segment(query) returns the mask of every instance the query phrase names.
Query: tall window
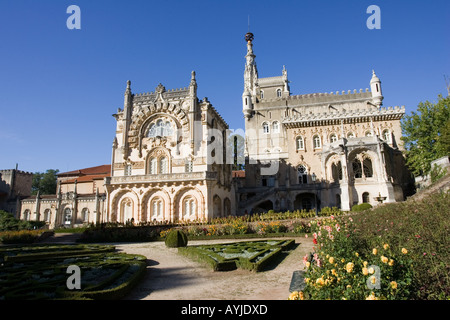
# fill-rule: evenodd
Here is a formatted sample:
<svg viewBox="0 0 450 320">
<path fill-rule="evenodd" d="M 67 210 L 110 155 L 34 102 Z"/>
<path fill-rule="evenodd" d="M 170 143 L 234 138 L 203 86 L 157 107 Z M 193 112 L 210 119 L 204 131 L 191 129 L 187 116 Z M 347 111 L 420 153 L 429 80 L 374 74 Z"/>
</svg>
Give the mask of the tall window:
<svg viewBox="0 0 450 320">
<path fill-rule="evenodd" d="M 162 157 L 161 159 L 160 157 L 160 172 L 161 174 L 165 174 L 168 173 L 168 159 L 166 157 Z"/>
<path fill-rule="evenodd" d="M 149 173 L 152 174 L 157 174 L 157 159 L 155 158 L 151 158 L 150 161 Z"/>
<path fill-rule="evenodd" d="M 282 96 L 282 92 L 281 89 L 277 89 L 277 97 L 281 97 Z"/>
<path fill-rule="evenodd" d="M 51 216 L 51 211 L 50 209 L 46 209 L 44 212 L 44 221 L 48 223 L 50 222 Z"/>
<path fill-rule="evenodd" d="M 64 224 L 67 225 L 71 225 L 72 221 L 72 210 L 70 208 L 66 208 L 64 211 Z"/>
<path fill-rule="evenodd" d="M 124 173 L 126 176 L 130 176 L 132 173 L 132 165 L 130 164 L 126 164 L 124 169 Z"/>
<path fill-rule="evenodd" d="M 297 170 L 298 172 L 299 184 L 307 184 L 307 168 L 305 166 L 301 165 L 300 165 Z"/>
<path fill-rule="evenodd" d="M 313 138 L 313 145 L 314 149 L 321 148 L 321 140 L 319 136 L 317 135 L 316 134 Z"/>
<path fill-rule="evenodd" d="M 268 134 L 270 133 L 270 128 L 268 123 L 266 122 L 264 122 L 262 126 L 263 126 L 263 133 Z"/>
<path fill-rule="evenodd" d="M 272 125 L 273 133 L 279 133 L 280 131 L 279 123 L 278 121 L 274 121 Z"/>
<path fill-rule="evenodd" d="M 296 138 L 297 151 L 298 150 L 303 150 L 304 148 L 304 142 L 303 137 L 300 136 Z"/>
<path fill-rule="evenodd" d="M 152 219 L 155 219 L 162 218 L 164 213 L 163 204 L 164 206 L 163 200 L 159 198 L 154 198 L 156 199 L 153 199 L 151 204 L 152 210 Z"/>
<path fill-rule="evenodd" d="M 124 223 L 132 219 L 133 217 L 133 203 L 131 199 L 127 198 L 126 197 L 123 201 L 122 199 L 121 208 L 121 220 L 120 222 Z"/>
<path fill-rule="evenodd" d="M 197 204 L 196 206 L 196 201 L 193 197 L 189 196 L 190 197 L 186 197 L 183 202 L 183 216 L 186 218 L 196 216 L 196 210 Z"/>
<path fill-rule="evenodd" d="M 87 208 L 83 208 L 82 212 L 81 213 L 81 218 L 82 222 L 87 223 L 89 220 L 89 209 Z"/>
<path fill-rule="evenodd" d="M 387 129 L 383 131 L 382 134 L 383 140 L 384 140 L 388 143 L 392 142 L 391 141 L 391 134 L 389 130 Z"/>
<path fill-rule="evenodd" d="M 189 160 L 186 160 L 185 165 L 185 172 L 193 172 L 193 161 L 191 159 L 187 159 Z"/>
<path fill-rule="evenodd" d="M 24 211 L 23 216 L 23 220 L 28 221 L 29 221 L 31 217 L 31 214 L 30 209 L 29 211 L 28 209 Z"/>
<path fill-rule="evenodd" d="M 330 143 L 333 143 L 337 141 L 338 140 L 336 134 L 331 134 L 330 137 Z"/>
<path fill-rule="evenodd" d="M 373 175 L 372 161 L 369 158 L 365 158 L 363 161 L 363 165 L 364 175 L 366 177 L 372 177 Z"/>
<path fill-rule="evenodd" d="M 335 182 L 339 182 L 337 181 L 342 180 L 342 166 L 340 160 L 337 164 L 333 163 L 331 167 L 332 171 L 332 177 L 334 181 Z"/>
<path fill-rule="evenodd" d="M 353 162 L 352 161 L 352 165 L 353 173 L 355 178 L 362 178 L 362 170 L 361 163 L 359 159 L 355 158 Z"/>
<path fill-rule="evenodd" d="M 262 90 L 261 89 L 260 94 L 261 99 L 264 99 L 264 91 Z"/>
</svg>

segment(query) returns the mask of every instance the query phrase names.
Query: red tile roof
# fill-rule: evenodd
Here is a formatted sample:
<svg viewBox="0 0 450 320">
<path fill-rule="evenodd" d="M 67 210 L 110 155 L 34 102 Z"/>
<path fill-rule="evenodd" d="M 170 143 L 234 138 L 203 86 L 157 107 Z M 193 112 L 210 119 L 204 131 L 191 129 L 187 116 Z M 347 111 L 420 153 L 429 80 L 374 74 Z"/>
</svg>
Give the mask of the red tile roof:
<svg viewBox="0 0 450 320">
<path fill-rule="evenodd" d="M 107 164 L 109 165 L 103 165 L 92 167 L 77 170 L 60 173 L 59 172 L 58 177 L 78 176 L 93 175 L 102 175 L 109 176 L 111 172 L 111 165 Z"/>
</svg>

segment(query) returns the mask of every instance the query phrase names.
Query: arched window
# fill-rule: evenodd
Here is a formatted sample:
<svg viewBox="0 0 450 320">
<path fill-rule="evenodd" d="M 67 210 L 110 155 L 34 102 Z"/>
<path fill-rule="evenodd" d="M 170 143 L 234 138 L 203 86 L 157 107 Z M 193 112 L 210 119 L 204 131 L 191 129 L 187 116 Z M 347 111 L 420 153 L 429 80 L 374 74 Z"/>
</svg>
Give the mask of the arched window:
<svg viewBox="0 0 450 320">
<path fill-rule="evenodd" d="M 270 128 L 268 123 L 266 122 L 265 122 L 262 124 L 263 128 L 263 133 L 265 134 L 269 134 L 270 132 Z"/>
<path fill-rule="evenodd" d="M 281 89 L 277 89 L 276 93 L 277 91 L 277 97 L 281 97 L 282 96 L 282 92 Z"/>
<path fill-rule="evenodd" d="M 191 218 L 196 216 L 197 211 L 197 205 L 196 201 L 193 197 L 189 196 L 190 197 L 186 197 L 183 201 L 183 216 L 186 218 Z"/>
<path fill-rule="evenodd" d="M 372 131 L 366 131 L 365 136 L 368 137 L 372 137 L 373 135 Z"/>
<path fill-rule="evenodd" d="M 279 123 L 278 121 L 274 121 L 272 124 L 272 127 L 273 133 L 279 133 L 280 131 Z"/>
<path fill-rule="evenodd" d="M 157 174 L 157 160 L 156 158 L 152 158 L 150 159 L 149 172 L 151 174 Z"/>
<path fill-rule="evenodd" d="M 347 135 L 347 138 L 355 138 L 356 137 L 354 133 L 353 132 L 349 132 Z"/>
<path fill-rule="evenodd" d="M 331 134 L 330 137 L 330 143 L 333 143 L 337 141 L 338 139 L 337 140 L 337 135 L 335 134 Z"/>
<path fill-rule="evenodd" d="M 72 223 L 72 210 L 70 208 L 66 208 L 64 211 L 64 225 L 71 225 Z"/>
<path fill-rule="evenodd" d="M 173 132 L 172 126 L 169 121 L 164 121 L 160 119 L 155 122 L 157 123 L 153 123 L 149 126 L 149 130 L 147 136 L 150 137 L 156 137 L 158 136 L 163 137 L 170 136 L 174 133 Z"/>
<path fill-rule="evenodd" d="M 313 140 L 313 147 L 314 149 L 321 148 L 321 140 L 319 136 L 318 135 L 314 135 Z"/>
<path fill-rule="evenodd" d="M 368 192 L 364 192 L 362 195 L 362 202 L 365 203 L 369 203 L 370 201 L 369 193 Z"/>
<path fill-rule="evenodd" d="M 296 138 L 296 142 L 297 150 L 303 150 L 304 148 L 304 142 L 303 137 L 300 136 Z"/>
<path fill-rule="evenodd" d="M 371 159 L 367 158 L 366 157 L 363 161 L 364 176 L 367 177 L 372 177 L 373 175 L 373 170 L 372 163 Z"/>
<path fill-rule="evenodd" d="M 23 220 L 28 221 L 31 219 L 31 211 L 27 209 L 26 209 L 23 214 Z"/>
<path fill-rule="evenodd" d="M 165 174 L 168 173 L 168 161 L 167 157 L 161 157 L 160 160 L 160 172 L 161 174 Z"/>
<path fill-rule="evenodd" d="M 383 140 L 387 142 L 387 143 L 391 143 L 391 134 L 389 130 L 387 129 L 386 129 L 382 132 L 382 136 Z"/>
<path fill-rule="evenodd" d="M 151 218 L 152 220 L 157 219 L 162 219 L 164 215 L 164 203 L 162 199 L 158 197 L 158 198 L 153 199 L 151 203 Z"/>
<path fill-rule="evenodd" d="M 354 176 L 354 178 L 362 178 L 362 170 L 361 163 L 359 159 L 355 158 L 352 163 L 352 167 Z"/>
<path fill-rule="evenodd" d="M 304 165 L 300 165 L 297 169 L 298 172 L 299 184 L 307 184 L 307 173 L 308 175 L 307 169 Z"/>
<path fill-rule="evenodd" d="M 87 223 L 89 220 L 89 209 L 87 208 L 83 208 L 81 214 L 81 218 L 82 222 Z"/>
<path fill-rule="evenodd" d="M 44 221 L 48 223 L 50 222 L 51 216 L 51 211 L 50 209 L 46 209 L 44 212 Z"/>
<path fill-rule="evenodd" d="M 331 167 L 332 171 L 332 177 L 334 181 L 335 182 L 339 182 L 337 181 L 342 180 L 342 166 L 340 160 L 337 164 L 333 163 Z"/>
<path fill-rule="evenodd" d="M 120 208 L 121 218 L 120 222 L 124 223 L 133 219 L 133 202 L 131 199 L 127 198 L 126 198 L 122 200 Z"/>
</svg>

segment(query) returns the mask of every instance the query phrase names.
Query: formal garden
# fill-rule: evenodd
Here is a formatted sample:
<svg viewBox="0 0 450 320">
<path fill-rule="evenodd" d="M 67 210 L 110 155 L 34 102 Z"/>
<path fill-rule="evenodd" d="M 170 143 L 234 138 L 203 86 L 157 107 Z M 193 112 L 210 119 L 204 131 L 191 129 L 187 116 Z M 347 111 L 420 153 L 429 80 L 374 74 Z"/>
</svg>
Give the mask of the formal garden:
<svg viewBox="0 0 450 320">
<path fill-rule="evenodd" d="M 146 267 L 146 257 L 115 252 L 115 247 L 110 245 L 81 244 L 77 245 L 49 245 L 39 244 L 37 245 L 13 246 L 0 247 L 0 300 L 25 300 L 48 299 L 120 299 L 132 289 L 143 275 Z M 71 274 L 67 269 L 74 265 L 80 268 L 80 288 L 70 288 L 68 284 Z"/>
</svg>

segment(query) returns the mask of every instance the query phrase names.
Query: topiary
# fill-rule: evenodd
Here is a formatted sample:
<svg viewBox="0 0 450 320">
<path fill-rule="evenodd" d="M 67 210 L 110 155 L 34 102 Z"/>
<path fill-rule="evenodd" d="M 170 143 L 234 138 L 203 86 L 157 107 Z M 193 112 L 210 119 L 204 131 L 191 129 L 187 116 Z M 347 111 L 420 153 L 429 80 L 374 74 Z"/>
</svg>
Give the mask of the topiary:
<svg viewBox="0 0 450 320">
<path fill-rule="evenodd" d="M 356 212 L 358 212 L 370 209 L 371 207 L 372 209 L 372 205 L 371 205 L 368 203 L 362 203 L 358 205 L 354 205 L 351 209 L 351 211 Z"/>
<path fill-rule="evenodd" d="M 166 246 L 170 248 L 185 247 L 187 246 L 188 240 L 187 235 L 181 230 L 171 230 L 166 236 L 165 242 Z"/>
</svg>

